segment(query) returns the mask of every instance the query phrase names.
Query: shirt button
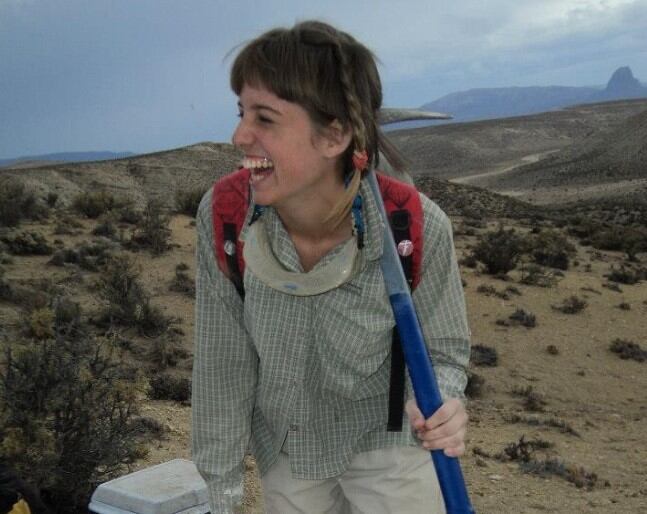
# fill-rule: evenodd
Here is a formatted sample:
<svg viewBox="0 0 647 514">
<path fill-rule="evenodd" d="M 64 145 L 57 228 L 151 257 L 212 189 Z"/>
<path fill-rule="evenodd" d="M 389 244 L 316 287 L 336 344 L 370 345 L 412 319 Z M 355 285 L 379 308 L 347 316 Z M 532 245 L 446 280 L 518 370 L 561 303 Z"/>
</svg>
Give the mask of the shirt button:
<svg viewBox="0 0 647 514">
<path fill-rule="evenodd" d="M 291 424 L 289 428 L 290 431 L 293 432 L 299 431 L 298 430 L 299 428 L 297 424 Z"/>
</svg>

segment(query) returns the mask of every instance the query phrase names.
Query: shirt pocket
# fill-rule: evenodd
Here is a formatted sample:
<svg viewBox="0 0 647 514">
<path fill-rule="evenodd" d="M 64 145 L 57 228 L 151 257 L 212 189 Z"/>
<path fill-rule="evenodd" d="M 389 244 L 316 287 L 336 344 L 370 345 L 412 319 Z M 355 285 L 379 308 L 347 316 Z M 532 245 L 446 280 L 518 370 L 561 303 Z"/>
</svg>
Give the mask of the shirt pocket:
<svg viewBox="0 0 647 514">
<path fill-rule="evenodd" d="M 351 282 L 323 296 L 315 311 L 313 327 L 314 339 L 314 350 L 322 376 L 321 385 L 326 393 L 352 400 L 358 400 L 384 394 L 388 391 L 388 381 L 390 365 L 390 354 L 394 321 L 391 308 L 381 282 L 369 288 L 365 282 L 360 290 L 355 283 Z"/>
</svg>

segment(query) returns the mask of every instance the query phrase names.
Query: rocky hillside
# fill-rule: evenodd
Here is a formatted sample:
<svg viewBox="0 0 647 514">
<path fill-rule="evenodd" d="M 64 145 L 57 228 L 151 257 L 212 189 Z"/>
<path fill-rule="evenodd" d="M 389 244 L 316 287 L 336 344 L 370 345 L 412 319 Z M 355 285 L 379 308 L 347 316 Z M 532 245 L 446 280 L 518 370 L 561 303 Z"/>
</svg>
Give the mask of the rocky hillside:
<svg viewBox="0 0 647 514">
<path fill-rule="evenodd" d="M 647 110 L 632 116 L 610 133 L 592 135 L 559 152 L 533 163 L 518 168 L 508 173 L 497 176 L 490 182 L 490 186 L 496 189 L 557 187 L 567 185 L 591 186 L 595 184 L 615 183 L 622 181 L 647 179 Z M 636 181 L 636 188 L 640 189 L 641 183 Z"/>
<path fill-rule="evenodd" d="M 62 206 L 69 205 L 75 196 L 84 191 L 102 191 L 139 202 L 152 198 L 161 199 L 168 207 L 173 204 L 176 191 L 202 188 L 206 190 L 216 177 L 232 170 L 237 166 L 240 156 L 230 144 L 205 142 L 177 149 L 116 160 L 48 165 L 31 168 L 14 169 L 10 168 L 0 169 L 0 179 L 12 177 L 18 178 L 31 190 L 35 190 L 42 198 L 51 192 L 58 194 L 58 201 Z"/>
<path fill-rule="evenodd" d="M 647 109 L 647 99 L 581 105 L 558 111 L 526 116 L 466 123 L 455 123 L 439 126 L 389 132 L 389 137 L 410 160 L 410 169 L 414 175 L 428 175 L 450 179 L 485 173 L 516 164 L 525 157 L 563 149 L 588 137 L 607 134 L 615 130 L 629 117 Z"/>
</svg>

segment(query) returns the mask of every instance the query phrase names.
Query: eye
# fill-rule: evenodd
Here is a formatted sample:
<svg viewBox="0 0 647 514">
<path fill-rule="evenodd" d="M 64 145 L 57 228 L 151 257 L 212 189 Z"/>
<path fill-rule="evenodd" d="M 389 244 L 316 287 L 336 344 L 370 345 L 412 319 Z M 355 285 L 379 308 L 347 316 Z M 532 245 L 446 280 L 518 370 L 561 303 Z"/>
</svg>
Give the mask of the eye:
<svg viewBox="0 0 647 514">
<path fill-rule="evenodd" d="M 261 115 L 259 115 L 258 118 L 259 121 L 264 124 L 272 124 L 273 122 L 273 120 L 265 116 Z"/>
<path fill-rule="evenodd" d="M 243 113 L 244 112 L 240 111 L 236 114 L 237 117 L 242 119 L 243 117 Z"/>
</svg>

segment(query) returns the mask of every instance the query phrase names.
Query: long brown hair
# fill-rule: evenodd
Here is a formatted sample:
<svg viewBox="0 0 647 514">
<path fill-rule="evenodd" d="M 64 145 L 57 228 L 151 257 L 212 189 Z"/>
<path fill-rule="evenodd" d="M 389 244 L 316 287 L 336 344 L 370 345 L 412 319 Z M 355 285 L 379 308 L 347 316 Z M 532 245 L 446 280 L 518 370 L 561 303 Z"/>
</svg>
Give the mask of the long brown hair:
<svg viewBox="0 0 647 514">
<path fill-rule="evenodd" d="M 352 154 L 354 150 L 366 150 L 370 166 L 378 166 L 380 150 L 394 168 L 401 172 L 404 161 L 393 145 L 388 142 L 379 127 L 377 115 L 382 103 L 382 86 L 373 53 L 350 35 L 323 22 L 310 20 L 298 23 L 291 29 L 279 28 L 268 31 L 245 45 L 234 60 L 231 71 L 230 84 L 235 94 L 240 95 L 245 84 L 255 87 L 262 86 L 284 100 L 297 103 L 307 111 L 316 128 L 322 129 L 337 119 L 345 129 L 350 128 L 352 133 L 352 142 L 342 157 L 342 166 L 345 176 L 353 172 Z M 359 174 L 355 173 L 345 192 L 325 222 L 330 222 L 334 228 L 347 216 L 359 186 Z"/>
</svg>

